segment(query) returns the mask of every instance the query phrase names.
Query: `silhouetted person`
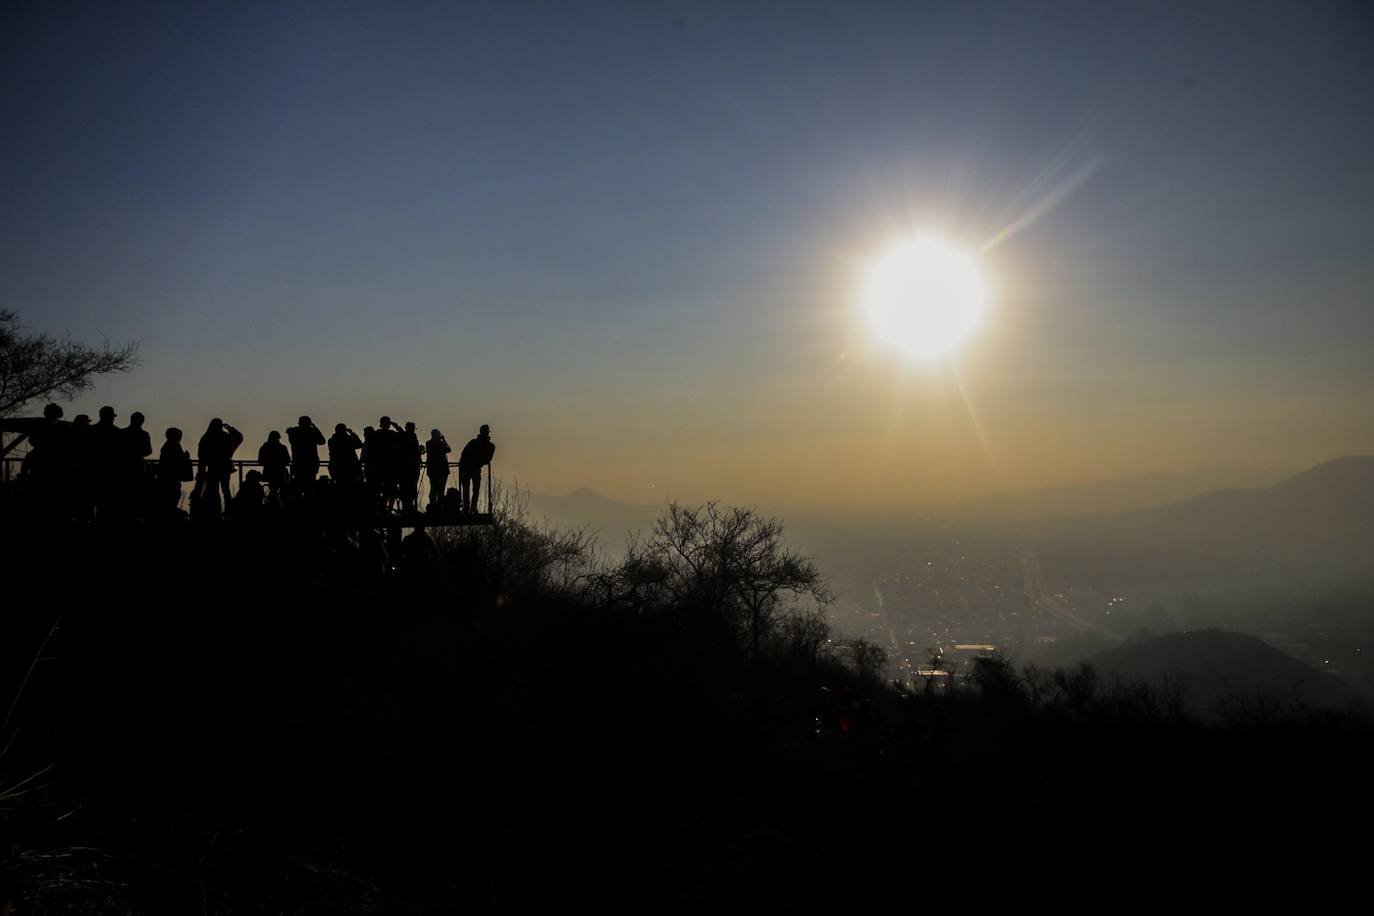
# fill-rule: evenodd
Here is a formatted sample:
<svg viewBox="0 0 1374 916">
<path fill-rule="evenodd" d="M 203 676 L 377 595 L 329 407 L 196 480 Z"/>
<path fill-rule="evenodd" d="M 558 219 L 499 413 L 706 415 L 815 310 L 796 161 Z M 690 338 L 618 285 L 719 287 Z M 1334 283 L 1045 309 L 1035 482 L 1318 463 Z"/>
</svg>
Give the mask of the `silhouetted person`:
<svg viewBox="0 0 1374 916">
<path fill-rule="evenodd" d="M 366 467 L 370 486 L 379 497 L 382 508 L 389 509 L 396 496 L 399 479 L 401 473 L 402 453 L 400 438 L 400 428 L 387 416 L 381 416 L 378 427 L 374 432 L 368 452 Z"/>
<path fill-rule="evenodd" d="M 375 436 L 375 427 L 369 425 L 364 427 L 363 433 L 361 439 L 363 444 L 360 451 L 360 458 L 365 474 L 371 466 L 373 461 L 372 455 Z"/>
<path fill-rule="evenodd" d="M 31 478 L 36 485 L 44 489 L 59 483 L 63 473 L 63 466 L 68 457 L 64 440 L 69 438 L 70 425 L 62 420 L 63 412 L 61 406 L 54 403 L 45 406 L 42 424 L 30 431 L 28 437 L 30 448 L 21 465 L 20 476 Z"/>
<path fill-rule="evenodd" d="M 145 417 L 141 412 L 135 411 L 130 418 L 130 425 L 121 430 L 125 457 L 129 464 L 130 473 L 142 474 L 144 462 L 152 453 L 152 445 L 149 433 L 144 429 Z"/>
<path fill-rule="evenodd" d="M 463 503 L 461 495 L 458 489 L 454 487 L 449 487 L 440 501 L 439 508 L 440 512 L 453 513 L 460 513 L 463 509 Z"/>
<path fill-rule="evenodd" d="M 157 489 L 157 504 L 159 509 L 169 513 L 177 508 L 180 502 L 182 483 L 194 480 L 194 474 L 190 454 L 182 446 L 183 433 L 181 429 L 173 427 L 166 430 L 166 439 L 160 450 L 158 467 L 156 471 Z"/>
<path fill-rule="evenodd" d="M 121 432 L 115 424 L 117 415 L 113 407 L 107 405 L 100 408 L 98 421 L 91 427 L 91 437 L 90 442 L 93 452 L 103 458 L 108 456 L 112 464 L 117 461 L 120 452 L 121 438 Z"/>
<path fill-rule="evenodd" d="M 222 496 L 224 506 L 228 505 L 231 497 L 230 478 L 233 468 L 233 455 L 244 439 L 242 434 L 219 418 L 212 418 L 198 445 L 198 455 L 201 465 L 201 485 L 196 489 L 201 490 L 202 506 L 216 516 L 220 510 Z"/>
<path fill-rule="evenodd" d="M 234 471 L 234 453 L 239 451 L 239 446 L 243 444 L 243 434 L 225 422 L 224 431 L 229 434 L 228 449 L 228 455 L 225 455 L 223 480 L 225 493 L 229 493 L 228 484 L 229 475 Z"/>
<path fill-rule="evenodd" d="M 28 430 L 29 450 L 21 464 L 19 476 L 28 480 L 39 506 L 54 520 L 71 520 L 73 509 L 73 468 L 70 442 L 73 437 L 71 424 L 63 420 L 63 409 L 55 403 L 45 406 L 43 418 Z"/>
<path fill-rule="evenodd" d="M 315 480 L 319 470 L 320 462 L 318 447 L 327 444 L 324 435 L 313 423 L 309 416 L 300 416 L 297 426 L 288 428 L 287 435 L 290 444 L 292 471 L 292 477 L 301 487 L 306 487 Z"/>
<path fill-rule="evenodd" d="M 473 512 L 479 511 L 482 469 L 493 461 L 495 446 L 490 437 L 490 427 L 484 423 L 480 428 L 479 435 L 468 442 L 464 447 L 459 458 L 459 481 L 464 511 Z"/>
<path fill-rule="evenodd" d="M 270 431 L 267 441 L 258 450 L 258 460 L 262 468 L 262 477 L 270 488 L 274 497 L 280 497 L 289 483 L 291 457 L 286 445 L 281 441 L 282 437 L 280 431 Z"/>
<path fill-rule="evenodd" d="M 361 479 L 361 467 L 357 451 L 363 448 L 363 443 L 356 434 L 343 423 L 337 423 L 334 434 L 328 439 L 328 450 L 330 462 L 330 475 L 338 484 L 351 488 L 356 487 Z"/>
<path fill-rule="evenodd" d="M 262 474 L 256 469 L 247 472 L 241 485 L 230 504 L 230 516 L 237 521 L 253 523 L 260 521 L 263 516 L 266 497 Z"/>
<path fill-rule="evenodd" d="M 146 462 L 153 452 L 150 435 L 144 427 L 145 417 L 140 411 L 131 413 L 129 425 L 120 431 L 121 439 L 121 464 L 119 472 L 119 502 L 121 512 L 137 514 L 147 504 L 148 478 Z"/>
<path fill-rule="evenodd" d="M 431 430 L 431 438 L 425 443 L 426 465 L 426 472 L 429 482 L 429 495 L 428 504 L 431 509 L 441 502 L 450 474 L 448 457 L 452 450 L 440 430 L 436 428 Z"/>
<path fill-rule="evenodd" d="M 418 438 L 416 424 L 411 420 L 405 424 L 404 431 L 399 434 L 400 449 L 398 459 L 400 474 L 398 478 L 400 494 L 404 510 L 415 511 L 417 507 L 419 480 L 424 449 Z"/>
<path fill-rule="evenodd" d="M 111 406 L 103 406 L 99 412 L 99 421 L 91 428 L 89 443 L 89 457 L 92 481 L 95 491 L 97 518 L 103 521 L 110 521 L 118 514 L 117 505 L 123 495 L 122 490 L 124 463 L 122 431 L 115 425 L 116 413 Z"/>
<path fill-rule="evenodd" d="M 78 519 L 88 521 L 93 514 L 96 492 L 92 469 L 91 438 L 93 428 L 88 415 L 79 414 L 74 418 L 64 447 L 67 455 L 64 463 L 70 477 L 71 495 Z"/>
<path fill-rule="evenodd" d="M 423 525 L 417 525 L 410 535 L 402 541 L 400 554 L 402 562 L 408 575 L 415 581 L 420 581 L 431 575 L 437 565 L 438 553 L 436 544 Z"/>
</svg>

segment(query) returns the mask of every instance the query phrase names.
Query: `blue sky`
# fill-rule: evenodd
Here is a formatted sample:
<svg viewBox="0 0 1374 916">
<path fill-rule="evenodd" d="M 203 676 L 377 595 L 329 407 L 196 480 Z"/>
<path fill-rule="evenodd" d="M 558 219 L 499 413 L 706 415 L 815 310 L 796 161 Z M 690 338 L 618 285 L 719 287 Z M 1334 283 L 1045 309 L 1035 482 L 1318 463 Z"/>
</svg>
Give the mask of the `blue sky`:
<svg viewBox="0 0 1374 916">
<path fill-rule="evenodd" d="M 1293 466 L 1374 446 L 1368 394 L 1374 381 L 1374 125 L 1374 15 L 1361 3 L 301 4 L 6 4 L 0 28 L 0 302 L 38 329 L 143 340 L 140 370 L 107 382 L 72 409 L 143 409 L 152 425 L 200 429 L 211 414 L 234 418 L 255 442 L 302 412 L 360 427 L 384 412 L 463 435 L 482 421 L 494 426 L 507 473 L 543 491 L 589 486 L 636 501 L 669 495 L 806 505 L 840 500 L 832 481 L 842 465 L 864 482 L 844 500 L 923 504 L 991 489 L 1220 462 Z M 974 249 L 1035 212 L 1035 219 L 980 256 L 993 294 L 986 328 L 943 365 L 911 367 L 867 337 L 854 302 L 863 267 L 895 239 L 924 228 Z"/>
</svg>

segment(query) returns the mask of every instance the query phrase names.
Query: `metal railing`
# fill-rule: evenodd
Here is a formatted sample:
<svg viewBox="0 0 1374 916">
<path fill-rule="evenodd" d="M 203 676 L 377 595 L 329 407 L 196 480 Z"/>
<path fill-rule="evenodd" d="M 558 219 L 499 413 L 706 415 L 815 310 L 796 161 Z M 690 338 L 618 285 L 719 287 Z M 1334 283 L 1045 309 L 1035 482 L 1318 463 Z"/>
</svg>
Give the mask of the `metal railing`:
<svg viewBox="0 0 1374 916">
<path fill-rule="evenodd" d="M 247 471 L 264 467 L 263 462 L 246 459 L 231 459 L 231 494 L 236 493 L 242 484 Z M 427 506 L 430 489 L 430 478 L 427 472 L 428 464 L 422 460 L 416 486 L 416 506 L 422 510 Z M 17 478 L 24 456 L 6 455 L 0 460 L 3 464 L 0 473 L 0 480 L 11 481 Z M 484 483 L 486 507 L 486 514 L 490 515 L 492 511 L 492 467 L 489 462 L 484 468 L 486 479 Z M 450 472 L 446 485 L 457 488 L 458 482 L 457 472 L 458 462 L 449 461 L 448 465 Z M 158 459 L 144 459 L 145 472 L 150 472 L 159 466 Z M 188 494 L 187 484 L 194 488 L 195 481 L 182 482 L 180 505 Z M 191 465 L 198 478 L 201 463 L 198 459 L 191 459 Z M 330 461 L 320 460 L 319 467 L 320 472 L 328 472 Z"/>
</svg>

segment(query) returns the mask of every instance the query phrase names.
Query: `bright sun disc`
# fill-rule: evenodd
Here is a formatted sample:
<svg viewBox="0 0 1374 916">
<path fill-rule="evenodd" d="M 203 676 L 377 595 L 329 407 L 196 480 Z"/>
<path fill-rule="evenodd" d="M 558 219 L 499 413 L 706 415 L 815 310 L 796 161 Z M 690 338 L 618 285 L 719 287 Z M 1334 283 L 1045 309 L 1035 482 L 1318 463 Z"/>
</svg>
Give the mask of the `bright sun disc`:
<svg viewBox="0 0 1374 916">
<path fill-rule="evenodd" d="M 986 292 L 973 260 L 968 256 L 934 239 L 918 238 L 893 248 L 869 269 L 863 302 L 875 332 L 880 338 L 914 356 L 930 359 L 951 349 L 979 324 Z"/>
</svg>

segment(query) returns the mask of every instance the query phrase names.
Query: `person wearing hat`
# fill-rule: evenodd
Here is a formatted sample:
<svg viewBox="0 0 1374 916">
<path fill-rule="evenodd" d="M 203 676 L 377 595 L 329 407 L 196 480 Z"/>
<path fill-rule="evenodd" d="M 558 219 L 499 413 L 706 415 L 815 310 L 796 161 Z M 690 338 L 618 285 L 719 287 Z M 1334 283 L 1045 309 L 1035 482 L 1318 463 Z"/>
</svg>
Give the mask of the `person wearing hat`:
<svg viewBox="0 0 1374 916">
<path fill-rule="evenodd" d="M 459 458 L 459 481 L 464 511 L 471 512 L 478 512 L 482 470 L 493 460 L 495 448 L 490 436 L 490 427 L 484 423 L 480 428 L 479 435 L 471 440 L 464 446 Z"/>
<path fill-rule="evenodd" d="M 117 458 L 121 450 L 122 435 L 115 423 L 117 415 L 113 407 L 107 405 L 100 408 L 98 415 L 99 419 L 91 429 L 91 446 L 98 458 L 108 456 L 113 459 Z"/>
</svg>

